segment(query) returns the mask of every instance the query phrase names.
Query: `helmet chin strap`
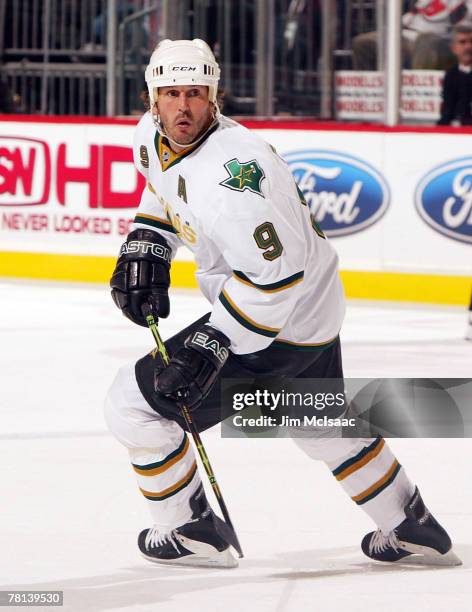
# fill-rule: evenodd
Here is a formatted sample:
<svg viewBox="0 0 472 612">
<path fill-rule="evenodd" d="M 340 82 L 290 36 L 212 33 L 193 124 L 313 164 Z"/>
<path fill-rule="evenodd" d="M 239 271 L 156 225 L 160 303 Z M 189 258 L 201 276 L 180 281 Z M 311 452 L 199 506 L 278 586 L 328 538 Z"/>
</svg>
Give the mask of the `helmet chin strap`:
<svg viewBox="0 0 472 612">
<path fill-rule="evenodd" d="M 220 116 L 220 113 L 217 105 L 213 103 L 215 112 L 214 111 L 214 116 L 212 121 L 206 129 L 193 141 L 189 143 L 182 144 L 173 139 L 167 134 L 164 126 L 160 118 L 159 113 L 155 114 L 151 111 L 154 123 L 158 131 L 161 136 L 166 138 L 169 142 L 176 146 L 184 148 L 188 148 L 193 146 L 197 144 L 202 140 L 209 130 L 213 128 L 217 123 Z"/>
</svg>

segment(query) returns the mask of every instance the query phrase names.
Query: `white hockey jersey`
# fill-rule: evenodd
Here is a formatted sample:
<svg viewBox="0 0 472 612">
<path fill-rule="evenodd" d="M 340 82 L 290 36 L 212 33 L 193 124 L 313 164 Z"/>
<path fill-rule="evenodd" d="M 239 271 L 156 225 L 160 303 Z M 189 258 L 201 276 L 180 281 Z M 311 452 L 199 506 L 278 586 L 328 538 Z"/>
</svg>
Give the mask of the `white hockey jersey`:
<svg viewBox="0 0 472 612">
<path fill-rule="evenodd" d="M 134 159 L 137 168 L 148 180 L 132 228 L 153 229 L 164 236 L 174 255 L 178 246 L 185 245 L 193 252 L 197 266 L 197 279 L 202 292 L 212 305 L 210 323 L 231 339 L 231 350 L 239 355 L 262 350 L 275 341 L 293 349 L 317 349 L 331 342 L 339 333 L 344 313 L 344 297 L 337 270 L 337 255 L 315 223 L 287 165 L 272 147 L 251 131 L 223 116 L 197 145 L 175 154 L 158 132 L 148 111 L 141 119 L 136 130 L 134 142 Z"/>
</svg>

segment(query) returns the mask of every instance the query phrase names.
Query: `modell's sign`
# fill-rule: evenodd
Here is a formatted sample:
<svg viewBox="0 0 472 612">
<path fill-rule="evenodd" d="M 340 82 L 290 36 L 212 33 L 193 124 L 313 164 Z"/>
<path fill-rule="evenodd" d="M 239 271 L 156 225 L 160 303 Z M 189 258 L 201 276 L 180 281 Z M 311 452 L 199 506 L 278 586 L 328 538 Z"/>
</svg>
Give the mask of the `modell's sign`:
<svg viewBox="0 0 472 612">
<path fill-rule="evenodd" d="M 422 219 L 436 231 L 450 238 L 464 242 L 472 243 L 472 158 L 468 157 L 447 162 L 435 168 L 426 174 L 419 183 L 415 193 L 415 205 Z"/>
<path fill-rule="evenodd" d="M 87 186 L 88 198 L 86 202 L 88 208 L 132 208 L 138 206 L 145 183 L 144 179 L 132 166 L 131 173 L 132 179 L 126 189 L 114 186 L 113 175 L 122 171 L 123 165 L 133 165 L 132 147 L 93 144 L 88 146 L 88 162 L 84 165 L 78 166 L 70 162 L 68 158 L 73 145 L 62 143 L 53 149 L 46 142 L 32 138 L 5 136 L 0 136 L 0 206 L 29 206 L 46 204 L 53 192 L 60 205 L 67 205 L 68 196 L 67 192 L 69 185 L 82 184 Z"/>
<path fill-rule="evenodd" d="M 341 120 L 366 120 L 382 122 L 384 118 L 385 77 L 382 71 L 337 71 L 335 75 L 335 99 L 336 119 Z M 400 116 L 404 119 L 413 119 L 421 121 L 435 121 L 439 118 L 442 99 L 442 84 L 444 72 L 435 70 L 402 70 L 401 77 L 401 87 Z"/>
<path fill-rule="evenodd" d="M 298 185 L 304 196 L 316 221 L 328 236 L 333 237 L 351 234 L 365 229 L 378 221 L 387 210 L 390 200 L 389 190 L 386 181 L 380 173 L 364 161 L 344 153 L 331 151 L 309 150 L 286 153 L 284 156 Z"/>
</svg>

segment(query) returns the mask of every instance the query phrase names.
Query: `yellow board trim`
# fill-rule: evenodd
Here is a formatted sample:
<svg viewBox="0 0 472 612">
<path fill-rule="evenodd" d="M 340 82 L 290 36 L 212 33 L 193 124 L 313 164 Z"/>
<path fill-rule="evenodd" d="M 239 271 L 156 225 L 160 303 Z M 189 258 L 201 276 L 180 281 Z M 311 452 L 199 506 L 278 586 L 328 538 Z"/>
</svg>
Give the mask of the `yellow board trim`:
<svg viewBox="0 0 472 612">
<path fill-rule="evenodd" d="M 348 298 L 370 299 L 407 302 L 417 302 L 468 306 L 472 287 L 472 277 L 468 276 L 383 272 L 355 271 L 341 271 L 340 275 Z"/>
<path fill-rule="evenodd" d="M 346 271 L 339 272 L 348 298 L 458 305 L 465 306 L 469 304 L 472 285 L 472 277 L 464 276 L 384 272 Z M 116 262 L 116 257 L 16 252 L 4 251 L 0 253 L 0 276 L 21 278 L 105 283 L 109 281 Z M 196 266 L 192 261 L 174 261 L 171 268 L 172 286 L 182 288 L 198 288 L 195 276 Z"/>
<path fill-rule="evenodd" d="M 13 252 L 0 252 L 0 277 L 10 277 L 32 279 L 39 279 L 59 281 L 70 281 L 108 283 L 116 263 L 116 257 L 77 255 Z M 198 288 L 195 276 L 196 268 L 194 262 L 184 261 L 177 261 L 172 264 L 171 273 L 172 287 Z"/>
</svg>

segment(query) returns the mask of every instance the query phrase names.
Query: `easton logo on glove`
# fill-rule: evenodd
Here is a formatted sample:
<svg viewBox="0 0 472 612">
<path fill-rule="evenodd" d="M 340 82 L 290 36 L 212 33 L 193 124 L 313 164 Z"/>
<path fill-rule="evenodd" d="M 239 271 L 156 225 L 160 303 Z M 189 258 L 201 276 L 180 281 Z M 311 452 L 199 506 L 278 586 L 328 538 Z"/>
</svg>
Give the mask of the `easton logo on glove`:
<svg viewBox="0 0 472 612">
<path fill-rule="evenodd" d="M 119 256 L 131 254 L 151 254 L 168 262 L 170 262 L 171 258 L 169 249 L 159 244 L 145 241 L 134 241 L 132 240 L 123 244 L 120 250 Z"/>
<path fill-rule="evenodd" d="M 221 345 L 219 341 L 214 338 L 211 338 L 208 334 L 198 331 L 193 334 L 193 336 L 188 342 L 188 346 L 195 344 L 203 348 L 212 352 L 222 364 L 224 364 L 229 355 L 227 347 Z"/>
<path fill-rule="evenodd" d="M 170 308 L 168 293 L 168 288 L 170 284 L 170 267 L 171 251 L 164 237 L 152 230 L 137 229 L 131 232 L 120 250 L 120 254 L 110 282 L 112 297 L 117 307 L 121 309 L 124 315 L 138 325 L 147 326 L 146 320 L 142 312 L 142 307 L 145 303 L 150 306 L 154 317 L 164 318 L 168 316 Z"/>
</svg>

